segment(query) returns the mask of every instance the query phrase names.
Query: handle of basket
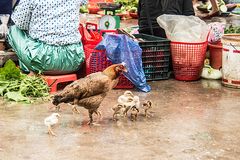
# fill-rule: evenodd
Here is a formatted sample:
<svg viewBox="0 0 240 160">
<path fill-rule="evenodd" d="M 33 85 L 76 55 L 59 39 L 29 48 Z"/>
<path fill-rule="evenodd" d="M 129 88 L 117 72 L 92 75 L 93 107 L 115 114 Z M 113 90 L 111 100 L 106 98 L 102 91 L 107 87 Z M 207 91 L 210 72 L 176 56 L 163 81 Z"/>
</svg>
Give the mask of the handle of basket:
<svg viewBox="0 0 240 160">
<path fill-rule="evenodd" d="M 98 29 L 98 28 L 97 24 L 89 22 L 87 22 L 86 25 L 86 29 L 91 29 L 89 28 L 93 26 L 95 31 L 99 30 Z"/>
<path fill-rule="evenodd" d="M 113 33 L 117 34 L 118 33 L 117 30 L 101 30 L 100 33 L 100 35 L 104 36 L 102 35 L 105 33 Z"/>
<path fill-rule="evenodd" d="M 83 39 L 84 37 L 85 39 L 84 29 L 82 28 L 84 28 L 83 24 L 80 23 L 79 26 L 79 31 Z"/>
<path fill-rule="evenodd" d="M 206 42 L 208 43 L 209 36 L 210 34 L 210 29 L 207 35 Z"/>
</svg>

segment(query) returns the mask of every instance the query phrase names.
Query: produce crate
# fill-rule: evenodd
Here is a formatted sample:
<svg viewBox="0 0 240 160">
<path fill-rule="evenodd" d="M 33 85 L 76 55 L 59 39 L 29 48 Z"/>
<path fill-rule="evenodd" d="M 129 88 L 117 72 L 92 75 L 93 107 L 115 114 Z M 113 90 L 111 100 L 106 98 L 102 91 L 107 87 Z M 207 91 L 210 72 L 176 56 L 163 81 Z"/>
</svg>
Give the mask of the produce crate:
<svg viewBox="0 0 240 160">
<path fill-rule="evenodd" d="M 169 79 L 170 75 L 170 41 L 167 39 L 159 37 L 143 34 L 134 34 L 134 36 L 138 39 L 144 40 L 139 42 L 139 44 L 142 49 L 142 58 L 143 68 L 147 81 L 160 80 L 162 80 Z"/>
<path fill-rule="evenodd" d="M 98 52 L 96 49 L 95 52 L 92 52 L 90 58 L 89 65 L 89 69 L 86 69 L 90 71 L 90 73 L 94 73 L 97 72 L 102 71 L 112 64 L 110 60 L 108 60 L 105 52 Z M 118 84 L 115 88 L 116 89 L 130 89 L 134 88 L 134 86 L 131 81 L 130 81 L 123 75 L 121 75 L 119 79 L 119 83 Z"/>
<path fill-rule="evenodd" d="M 0 67 L 4 67 L 3 66 L 7 60 L 11 59 L 11 61 L 12 59 L 15 63 L 18 59 L 17 55 L 13 52 L 10 52 L 0 51 Z"/>
</svg>

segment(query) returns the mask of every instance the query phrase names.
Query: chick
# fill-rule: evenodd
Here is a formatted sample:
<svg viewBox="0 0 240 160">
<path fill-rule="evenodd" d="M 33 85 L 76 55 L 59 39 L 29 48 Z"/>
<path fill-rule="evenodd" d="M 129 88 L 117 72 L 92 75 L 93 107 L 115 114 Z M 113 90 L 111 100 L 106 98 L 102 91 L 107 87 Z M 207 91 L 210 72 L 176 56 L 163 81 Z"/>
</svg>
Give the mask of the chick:
<svg viewBox="0 0 240 160">
<path fill-rule="evenodd" d="M 139 109 L 135 106 L 134 106 L 130 109 L 131 113 L 131 119 L 132 121 L 136 121 L 137 120 L 138 112 L 139 114 Z"/>
<path fill-rule="evenodd" d="M 129 100 L 130 102 L 125 103 L 124 106 L 125 109 L 123 113 L 125 116 L 126 117 L 128 113 L 129 109 L 130 109 L 135 106 L 138 110 L 140 106 L 140 100 L 138 96 L 134 96 L 133 98 L 129 98 Z"/>
<path fill-rule="evenodd" d="M 123 112 L 122 109 L 123 111 L 124 106 L 120 104 L 118 104 L 112 107 L 113 112 L 114 110 L 113 116 L 113 120 L 117 120 L 116 116 L 121 116 Z"/>
<path fill-rule="evenodd" d="M 149 100 L 145 102 L 144 101 L 143 105 L 142 105 L 145 113 L 145 117 L 149 117 L 153 115 L 149 112 L 149 108 L 150 110 L 152 107 L 152 102 Z"/>
<path fill-rule="evenodd" d="M 134 96 L 132 92 L 130 91 L 125 91 L 123 95 L 119 96 L 118 101 L 119 104 L 124 104 L 132 101 L 132 99 Z"/>
<path fill-rule="evenodd" d="M 124 106 L 124 111 L 123 113 L 126 117 L 127 115 L 127 114 L 130 108 L 134 106 L 136 106 L 138 109 L 140 106 L 140 101 L 138 96 L 134 96 L 132 92 L 130 91 L 125 91 L 123 95 L 121 95 L 118 99 L 118 104 L 120 104 Z"/>
<path fill-rule="evenodd" d="M 140 106 L 140 98 L 138 96 L 134 96 L 133 99 L 134 104 L 135 103 L 136 108 L 138 108 L 139 110 Z"/>
<path fill-rule="evenodd" d="M 53 113 L 52 115 L 44 119 L 44 123 L 48 128 L 48 134 L 53 135 L 51 136 L 55 136 L 57 135 L 53 132 L 52 127 L 56 124 L 58 123 L 60 116 L 61 118 L 60 114 L 56 113 Z"/>
</svg>

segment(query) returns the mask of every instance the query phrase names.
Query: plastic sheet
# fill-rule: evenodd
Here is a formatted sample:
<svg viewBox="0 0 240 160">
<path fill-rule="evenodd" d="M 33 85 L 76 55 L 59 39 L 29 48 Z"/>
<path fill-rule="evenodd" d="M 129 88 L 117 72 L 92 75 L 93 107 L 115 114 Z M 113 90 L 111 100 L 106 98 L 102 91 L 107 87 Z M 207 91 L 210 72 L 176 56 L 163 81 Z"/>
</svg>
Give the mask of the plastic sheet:
<svg viewBox="0 0 240 160">
<path fill-rule="evenodd" d="M 138 88 L 138 89 L 144 92 L 148 92 L 152 89 L 151 88 L 146 82 L 146 80 L 142 65 L 142 50 L 137 42 L 134 41 L 125 35 L 115 34 L 106 34 L 102 42 L 100 42 L 96 48 L 98 50 L 106 50 L 106 52 L 108 59 L 112 61 L 112 63 L 117 64 L 115 63 L 120 63 L 124 62 L 125 63 L 128 70 L 128 72 L 123 74 Z"/>
<path fill-rule="evenodd" d="M 210 31 L 209 33 L 208 42 L 211 43 L 215 43 L 220 42 L 222 37 L 224 34 L 225 24 L 223 23 L 216 22 L 208 24 L 209 26 Z"/>
<path fill-rule="evenodd" d="M 11 26 L 8 36 L 8 41 L 15 51 L 19 59 L 21 69 L 25 71 L 25 72 L 29 72 L 29 70 L 46 74 L 64 74 L 73 72 L 79 69 L 79 67 L 83 62 L 85 57 L 84 54 L 83 47 L 81 43 L 67 45 L 61 46 L 49 45 L 45 43 L 40 41 L 34 40 L 25 32 L 19 29 L 15 26 Z"/>
<path fill-rule="evenodd" d="M 166 14 L 159 16 L 157 19 L 158 24 L 165 30 L 168 39 L 172 40 L 170 41 L 181 42 L 185 42 L 198 43 L 205 42 L 207 38 L 209 32 L 208 25 L 203 21 L 199 18 L 194 16 L 171 15 L 167 15 Z"/>
</svg>

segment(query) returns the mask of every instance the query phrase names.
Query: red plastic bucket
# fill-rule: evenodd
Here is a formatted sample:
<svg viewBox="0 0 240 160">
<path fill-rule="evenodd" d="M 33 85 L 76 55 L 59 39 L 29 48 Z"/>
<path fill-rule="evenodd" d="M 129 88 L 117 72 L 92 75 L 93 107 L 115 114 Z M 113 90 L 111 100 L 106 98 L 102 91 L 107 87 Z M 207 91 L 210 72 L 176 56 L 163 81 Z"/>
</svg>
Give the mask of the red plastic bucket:
<svg viewBox="0 0 240 160">
<path fill-rule="evenodd" d="M 208 46 L 209 46 L 210 56 L 210 64 L 212 68 L 216 69 L 220 69 L 222 66 L 222 43 L 212 44 L 209 43 Z"/>
</svg>

